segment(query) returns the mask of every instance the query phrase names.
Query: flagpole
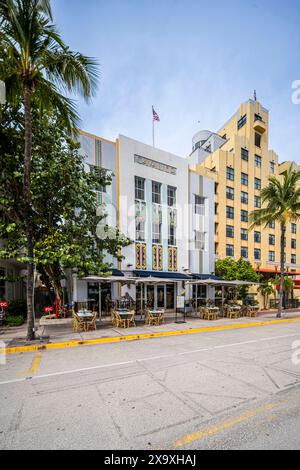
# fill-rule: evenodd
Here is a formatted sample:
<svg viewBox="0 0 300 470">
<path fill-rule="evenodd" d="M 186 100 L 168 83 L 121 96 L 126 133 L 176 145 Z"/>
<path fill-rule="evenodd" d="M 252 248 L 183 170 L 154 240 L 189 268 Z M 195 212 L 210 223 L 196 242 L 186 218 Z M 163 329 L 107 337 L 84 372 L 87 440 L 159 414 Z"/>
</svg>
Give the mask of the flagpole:
<svg viewBox="0 0 300 470">
<path fill-rule="evenodd" d="M 153 147 L 155 147 L 155 137 L 154 122 L 154 118 L 152 121 L 152 131 L 153 143 Z"/>
</svg>

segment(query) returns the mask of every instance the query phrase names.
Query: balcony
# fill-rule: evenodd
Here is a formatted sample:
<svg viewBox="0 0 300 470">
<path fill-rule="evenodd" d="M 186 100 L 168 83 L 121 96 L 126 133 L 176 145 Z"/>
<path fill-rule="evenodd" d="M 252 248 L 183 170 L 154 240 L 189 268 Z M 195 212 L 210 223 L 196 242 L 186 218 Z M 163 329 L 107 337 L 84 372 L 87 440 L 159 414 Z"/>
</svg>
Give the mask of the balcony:
<svg viewBox="0 0 300 470">
<path fill-rule="evenodd" d="M 258 133 L 263 134 L 267 129 L 266 123 L 262 120 L 261 116 L 256 114 L 254 120 L 254 126 L 253 126 L 255 131 L 260 132 Z"/>
</svg>

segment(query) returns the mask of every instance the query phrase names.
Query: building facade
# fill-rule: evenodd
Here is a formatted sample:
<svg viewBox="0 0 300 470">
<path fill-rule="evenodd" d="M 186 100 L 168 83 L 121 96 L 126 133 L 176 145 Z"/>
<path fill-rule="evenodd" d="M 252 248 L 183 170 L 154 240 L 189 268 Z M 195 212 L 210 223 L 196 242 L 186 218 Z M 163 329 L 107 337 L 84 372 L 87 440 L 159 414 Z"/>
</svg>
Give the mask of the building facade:
<svg viewBox="0 0 300 470">
<path fill-rule="evenodd" d="M 122 233 L 133 242 L 122 250 L 123 261 L 119 263 L 114 259 L 106 259 L 113 265 L 113 273 L 131 277 L 140 277 L 153 276 L 158 278 L 175 280 L 169 284 L 138 287 L 123 287 L 121 293 L 118 285 L 107 286 L 103 296 L 109 295 L 113 298 L 123 295 L 127 289 L 133 298 L 137 299 L 142 296 L 151 305 L 168 309 L 174 309 L 176 305 L 176 296 L 182 292 L 182 280 L 186 280 L 191 274 L 211 276 L 214 272 L 214 180 L 193 168 L 188 159 L 161 150 L 121 135 L 113 143 L 101 138 L 81 131 L 79 138 L 82 154 L 85 158 L 87 169 L 94 166 L 103 168 L 113 174 L 111 186 L 104 188 L 96 195 L 98 206 L 104 207 L 107 214 L 105 222 L 110 225 L 119 227 Z M 83 281 L 78 281 L 77 298 L 84 301 L 97 293 L 98 286 Z M 185 295 L 189 297 L 190 293 L 186 290 Z"/>
<path fill-rule="evenodd" d="M 260 190 L 268 184 L 268 179 L 272 175 L 280 179 L 283 172 L 290 166 L 291 162 L 279 163 L 277 154 L 269 148 L 269 112 L 257 101 L 250 100 L 242 105 L 230 120 L 217 132 L 201 131 L 194 136 L 192 153 L 189 158 L 198 170 L 208 171 L 215 178 L 215 259 L 229 257 L 237 259 L 242 258 L 249 260 L 257 271 L 267 276 L 274 276 L 280 269 L 280 229 L 279 224 L 273 224 L 268 227 L 257 227 L 249 233 L 249 215 L 253 210 L 261 207 Z M 295 289 L 299 288 L 300 260 L 299 250 L 300 244 L 300 227 L 296 224 L 291 224 L 287 227 L 286 240 L 286 272 L 295 279 Z"/>
</svg>

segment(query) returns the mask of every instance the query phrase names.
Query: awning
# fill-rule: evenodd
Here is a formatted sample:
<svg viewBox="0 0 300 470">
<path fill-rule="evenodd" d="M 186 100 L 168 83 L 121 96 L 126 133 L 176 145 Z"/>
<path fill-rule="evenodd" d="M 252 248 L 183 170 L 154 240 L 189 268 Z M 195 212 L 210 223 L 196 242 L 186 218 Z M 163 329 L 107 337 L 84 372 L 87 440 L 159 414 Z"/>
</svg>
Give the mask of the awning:
<svg viewBox="0 0 300 470">
<path fill-rule="evenodd" d="M 209 280 L 207 279 L 214 280 L 220 280 L 222 279 L 217 276 L 212 274 L 205 274 L 193 273 L 192 276 L 193 279 L 198 280 Z"/>
<path fill-rule="evenodd" d="M 184 281 L 191 280 L 191 277 L 185 274 L 181 273 L 167 272 L 147 271 L 142 271 L 134 270 L 133 273 L 139 278 L 145 278 L 150 277 L 164 279 L 169 279 L 173 281 Z"/>
</svg>

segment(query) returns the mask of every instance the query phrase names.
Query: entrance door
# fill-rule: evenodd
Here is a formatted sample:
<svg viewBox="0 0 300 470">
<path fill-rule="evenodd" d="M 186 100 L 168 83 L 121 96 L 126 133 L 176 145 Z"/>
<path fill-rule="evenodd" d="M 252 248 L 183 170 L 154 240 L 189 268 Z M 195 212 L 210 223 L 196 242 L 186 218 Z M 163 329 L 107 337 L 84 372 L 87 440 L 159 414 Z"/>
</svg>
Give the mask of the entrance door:
<svg viewBox="0 0 300 470">
<path fill-rule="evenodd" d="M 151 309 L 155 308 L 154 307 L 154 286 L 148 285 L 147 288 L 147 307 Z"/>
<path fill-rule="evenodd" d="M 166 287 L 166 309 L 170 310 L 174 310 L 175 308 L 175 284 L 167 284 Z"/>
<path fill-rule="evenodd" d="M 165 308 L 165 285 L 158 285 L 157 288 L 157 308 Z"/>
</svg>

